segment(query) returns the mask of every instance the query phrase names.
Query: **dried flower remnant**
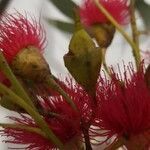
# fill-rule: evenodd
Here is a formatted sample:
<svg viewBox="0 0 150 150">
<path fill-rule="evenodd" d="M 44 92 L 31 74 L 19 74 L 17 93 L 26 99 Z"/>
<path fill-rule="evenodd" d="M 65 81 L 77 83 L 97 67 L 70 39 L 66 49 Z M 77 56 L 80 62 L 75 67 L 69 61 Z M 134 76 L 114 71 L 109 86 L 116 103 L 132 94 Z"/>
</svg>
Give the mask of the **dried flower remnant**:
<svg viewBox="0 0 150 150">
<path fill-rule="evenodd" d="M 149 132 L 150 126 L 150 95 L 149 90 L 145 82 L 144 76 L 144 72 L 142 68 L 137 72 L 133 71 L 133 69 L 130 65 L 127 70 L 126 68 L 124 74 L 125 76 L 124 81 L 122 78 L 120 79 L 117 73 L 113 73 L 114 76 L 111 81 L 102 78 L 99 80 L 97 92 L 98 105 L 97 118 L 95 122 L 95 125 L 102 129 L 102 132 L 105 137 L 107 137 L 106 141 L 107 140 L 115 136 L 117 138 L 114 140 L 118 140 L 123 137 L 124 143 L 129 149 L 134 148 L 139 146 L 145 149 L 148 149 L 149 145 L 149 140 L 150 136 Z M 131 78 L 130 79 L 127 77 L 127 73 L 129 73 Z M 140 137 L 140 139 L 136 141 L 137 137 Z"/>
</svg>

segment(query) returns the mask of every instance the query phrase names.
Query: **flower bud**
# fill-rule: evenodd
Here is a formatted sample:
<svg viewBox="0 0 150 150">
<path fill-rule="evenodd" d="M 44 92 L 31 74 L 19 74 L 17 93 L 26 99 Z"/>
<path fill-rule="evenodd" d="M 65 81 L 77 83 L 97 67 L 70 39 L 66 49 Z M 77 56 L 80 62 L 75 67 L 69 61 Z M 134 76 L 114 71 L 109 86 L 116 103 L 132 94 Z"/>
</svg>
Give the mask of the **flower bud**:
<svg viewBox="0 0 150 150">
<path fill-rule="evenodd" d="M 101 55 L 101 50 L 100 48 L 96 48 L 95 44 L 87 33 L 84 29 L 76 30 L 70 42 L 69 48 L 69 52 L 64 56 L 64 60 L 66 68 L 68 69 L 71 74 L 79 84 L 80 84 L 88 91 L 94 90 L 95 86 L 99 73 L 101 66 L 101 60 L 102 62 Z"/>
</svg>

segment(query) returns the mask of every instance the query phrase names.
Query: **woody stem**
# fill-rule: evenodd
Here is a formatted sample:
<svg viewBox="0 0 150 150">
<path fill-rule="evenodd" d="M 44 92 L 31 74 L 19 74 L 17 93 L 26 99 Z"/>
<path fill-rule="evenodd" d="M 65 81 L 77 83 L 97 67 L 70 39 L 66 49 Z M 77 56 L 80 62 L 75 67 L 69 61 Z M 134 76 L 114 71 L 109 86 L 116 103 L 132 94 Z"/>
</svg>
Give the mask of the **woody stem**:
<svg viewBox="0 0 150 150">
<path fill-rule="evenodd" d="M 86 150 L 92 150 L 90 139 L 89 134 L 89 129 L 87 129 L 84 127 L 83 126 L 82 130 L 84 137 Z"/>
</svg>

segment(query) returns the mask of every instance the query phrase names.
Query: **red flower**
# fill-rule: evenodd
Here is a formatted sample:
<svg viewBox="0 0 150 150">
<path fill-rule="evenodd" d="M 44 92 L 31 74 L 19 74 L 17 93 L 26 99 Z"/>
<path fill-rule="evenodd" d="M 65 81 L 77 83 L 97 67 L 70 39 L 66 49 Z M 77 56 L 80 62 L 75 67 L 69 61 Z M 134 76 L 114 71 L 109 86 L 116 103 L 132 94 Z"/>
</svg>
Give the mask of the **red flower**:
<svg viewBox="0 0 150 150">
<path fill-rule="evenodd" d="M 30 132 L 28 132 L 25 130 L 9 128 L 5 128 L 5 129 L 0 131 L 1 132 L 1 136 L 13 137 L 13 139 L 9 139 L 5 140 L 5 143 L 20 144 L 26 144 L 20 147 L 29 150 L 35 149 L 38 150 L 48 150 L 53 148 L 54 147 L 47 139 L 42 137 L 41 135 Z M 15 117 L 10 117 L 10 119 L 21 125 L 26 125 L 30 127 L 37 127 L 33 120 L 30 116 L 25 115 L 21 115 L 21 116 L 17 118 Z"/>
<path fill-rule="evenodd" d="M 145 82 L 144 77 L 144 72 L 142 68 L 139 72 L 134 72 L 132 67 L 129 67 L 127 72 L 126 68 L 124 74 L 125 77 L 124 82 L 122 78 L 120 79 L 117 73 L 114 73 L 114 76 L 112 80 L 102 79 L 102 78 L 99 80 L 97 92 L 98 98 L 97 96 L 98 104 L 97 118 L 95 121 L 95 125 L 99 127 L 102 131 L 103 135 L 107 137 L 106 141 L 107 140 L 112 137 L 116 136 L 116 140 L 121 137 L 128 140 L 134 136 L 137 136 L 143 134 L 149 130 L 150 128 L 150 92 Z M 127 77 L 127 74 L 130 75 L 131 79 Z M 149 136 L 150 138 L 150 134 L 148 132 Z"/>
<path fill-rule="evenodd" d="M 128 23 L 129 21 L 129 9 L 127 4 L 128 0 L 99 0 L 99 1 L 107 10 L 116 20 L 119 24 L 123 24 L 123 25 Z M 93 1 L 94 0 L 84 0 L 83 4 L 80 9 L 80 14 L 82 22 L 86 25 L 89 26 L 93 24 L 100 23 L 106 23 L 110 21 L 105 17 L 105 15 L 104 14 L 100 12 L 100 11 L 95 5 Z"/>
<path fill-rule="evenodd" d="M 85 124 L 90 120 L 91 116 L 90 98 L 87 94 L 79 85 L 75 84 L 70 80 L 63 84 L 63 87 L 66 91 L 69 94 L 76 105 L 78 109 L 78 111 L 76 111 L 70 107 L 67 102 L 63 99 L 63 97 L 56 93 L 52 94 L 54 96 L 50 96 L 49 99 L 44 99 L 40 97 L 38 97 L 39 102 L 41 105 L 41 109 L 40 111 L 43 116 L 43 117 L 49 126 L 59 139 L 65 144 L 71 143 L 71 142 L 77 138 L 81 138 L 79 139 L 82 140 L 81 119 L 83 124 L 84 122 Z M 22 144 L 27 144 L 26 149 L 30 150 L 34 149 L 39 150 L 49 150 L 55 148 L 56 148 L 56 146 L 42 136 L 35 133 L 28 132 L 24 130 L 11 128 L 6 128 L 2 130 L 1 131 L 1 135 L 4 136 L 9 136 L 14 138 L 5 141 L 9 143 Z M 20 118 L 14 117 L 9 117 L 14 121 L 22 125 L 26 125 L 32 127 L 37 127 L 37 126 L 31 117 L 27 115 L 21 115 L 21 117 Z"/>
<path fill-rule="evenodd" d="M 45 33 L 41 25 L 37 22 L 36 22 L 34 18 L 30 18 L 33 20 L 31 21 L 30 21 L 25 17 L 19 13 L 18 12 L 15 14 L 5 14 L 0 22 L 0 49 L 2 50 L 5 57 L 9 63 L 11 63 L 14 57 L 23 49 L 29 47 L 27 46 L 32 46 L 37 48 L 42 52 L 44 47 L 45 41 Z"/>
</svg>

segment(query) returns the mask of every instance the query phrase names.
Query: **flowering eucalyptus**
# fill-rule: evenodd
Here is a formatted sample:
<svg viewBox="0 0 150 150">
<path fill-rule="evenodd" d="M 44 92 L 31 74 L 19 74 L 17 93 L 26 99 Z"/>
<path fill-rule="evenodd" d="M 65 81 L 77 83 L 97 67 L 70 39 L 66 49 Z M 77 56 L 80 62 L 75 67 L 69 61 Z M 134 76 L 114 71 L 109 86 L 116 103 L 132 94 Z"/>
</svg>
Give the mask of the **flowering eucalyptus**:
<svg viewBox="0 0 150 150">
<path fill-rule="evenodd" d="M 17 11 L 13 14 L 7 13 L 1 16 L 0 25 L 0 103 L 3 107 L 16 112 L 17 116 L 9 115 L 10 123 L 0 123 L 0 127 L 4 127 L 0 131 L 0 135 L 5 137 L 4 142 L 11 144 L 10 149 L 17 149 L 20 145 L 19 149 L 34 150 L 53 150 L 57 149 L 64 150 L 93 150 L 97 145 L 104 146 L 107 150 L 114 150 L 123 146 L 129 150 L 149 150 L 150 146 L 150 69 L 149 60 L 145 64 L 141 59 L 138 35 L 139 31 L 136 26 L 134 1 L 122 0 L 83 0 L 81 6 L 76 7 L 74 32 L 69 44 L 69 50 L 64 56 L 64 65 L 68 70 L 72 77 L 65 78 L 63 81 L 52 74 L 50 68 L 43 55 L 46 44 L 46 33 L 41 23 L 31 16 L 30 17 L 24 16 Z M 136 69 L 135 71 L 134 66 L 131 62 L 128 66 L 124 65 L 124 71 L 122 75 L 120 67 L 118 72 L 107 66 L 106 55 L 107 49 L 110 45 L 113 39 L 116 30 L 118 30 L 130 45 L 135 59 Z M 122 25 L 127 25 L 131 20 L 132 38 L 123 30 Z M 68 14 L 68 6 L 78 6 L 71 1 L 67 5 L 66 9 L 62 8 L 65 11 L 64 14 Z M 101 75 L 101 69 L 102 65 L 108 75 Z M 63 0 L 63 4 L 68 3 Z M 109 144 L 106 145 L 109 140 Z"/>
<path fill-rule="evenodd" d="M 98 107 L 97 116 L 95 121 L 95 125 L 99 127 L 101 130 L 102 134 L 99 135 L 103 135 L 106 139 L 107 140 L 113 137 L 116 141 L 117 140 L 123 139 L 123 144 L 125 144 L 128 148 L 128 145 L 130 145 L 129 149 L 135 147 L 133 148 L 137 147 L 137 150 L 139 145 L 144 149 L 148 149 L 150 134 L 149 135 L 150 121 L 150 94 L 149 89 L 145 81 L 144 74 L 142 67 L 141 68 L 138 72 L 134 71 L 132 67 L 130 65 L 129 67 L 125 69 L 124 75 L 124 79 L 114 72 L 112 76 L 112 80 L 109 80 L 100 78 L 98 85 L 97 93 L 98 97 L 97 99 L 98 103 Z M 139 141 L 143 138 L 143 142 Z"/>
</svg>

